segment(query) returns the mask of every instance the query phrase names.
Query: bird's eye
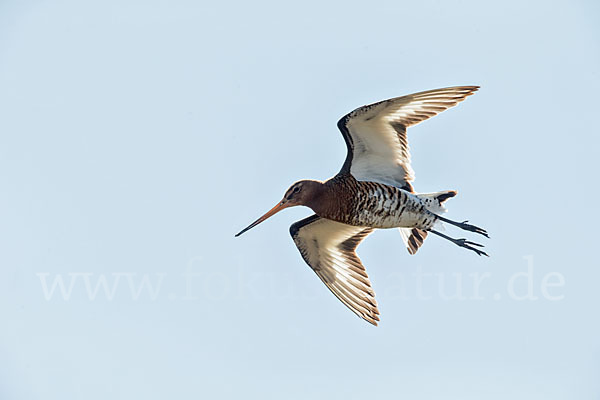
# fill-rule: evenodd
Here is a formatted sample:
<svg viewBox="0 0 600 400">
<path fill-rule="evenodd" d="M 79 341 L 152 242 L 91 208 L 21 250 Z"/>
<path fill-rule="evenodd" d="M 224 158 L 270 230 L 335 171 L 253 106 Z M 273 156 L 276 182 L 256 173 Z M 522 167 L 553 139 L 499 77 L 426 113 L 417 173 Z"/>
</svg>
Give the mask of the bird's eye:
<svg viewBox="0 0 600 400">
<path fill-rule="evenodd" d="M 298 186 L 297 186 L 293 189 L 293 193 L 298 193 L 300 191 L 300 187 Z"/>
</svg>

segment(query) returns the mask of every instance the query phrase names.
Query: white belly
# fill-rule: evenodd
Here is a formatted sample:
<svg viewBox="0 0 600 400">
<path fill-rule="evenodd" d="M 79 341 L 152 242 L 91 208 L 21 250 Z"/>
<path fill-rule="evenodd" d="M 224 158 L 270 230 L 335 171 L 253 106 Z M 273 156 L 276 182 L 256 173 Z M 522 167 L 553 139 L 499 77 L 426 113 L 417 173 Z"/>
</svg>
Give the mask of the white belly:
<svg viewBox="0 0 600 400">
<path fill-rule="evenodd" d="M 432 227 L 436 220 L 435 215 L 428 210 L 422 200 L 415 195 L 406 191 L 388 186 L 378 185 L 374 188 L 357 194 L 357 210 L 355 224 L 365 226 L 384 229 L 389 228 L 404 227 L 417 228 L 426 230 Z"/>
</svg>

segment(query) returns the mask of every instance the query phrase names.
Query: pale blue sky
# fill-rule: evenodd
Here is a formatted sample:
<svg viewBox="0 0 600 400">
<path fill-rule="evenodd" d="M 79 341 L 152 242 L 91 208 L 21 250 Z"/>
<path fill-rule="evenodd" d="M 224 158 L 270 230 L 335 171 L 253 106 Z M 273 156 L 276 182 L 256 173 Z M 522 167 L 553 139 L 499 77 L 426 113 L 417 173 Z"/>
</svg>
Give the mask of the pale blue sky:
<svg viewBox="0 0 600 400">
<path fill-rule="evenodd" d="M 0 5 L 0 312 L 0 399 L 333 399 L 338 398 L 431 399 L 597 399 L 600 394 L 600 336 L 597 245 L 598 100 L 600 64 L 599 6 L 593 1 L 470 1 L 310 2 L 101 1 L 4 1 Z M 340 116 L 360 105 L 421 90 L 464 84 L 480 84 L 481 91 L 454 109 L 409 130 L 418 192 L 458 189 L 459 195 L 448 202 L 449 218 L 468 219 L 491 232 L 485 243 L 492 257 L 486 260 L 433 236 L 414 257 L 408 255 L 396 230 L 376 232 L 358 248 L 377 294 L 382 321 L 376 329 L 357 318 L 335 299 L 303 262 L 287 232 L 290 224 L 312 212 L 301 208 L 287 210 L 237 239 L 233 235 L 276 203 L 291 183 L 302 178 L 326 179 L 338 172 L 347 151 L 335 124 Z M 95 286 L 105 278 L 108 292 Z"/>
</svg>

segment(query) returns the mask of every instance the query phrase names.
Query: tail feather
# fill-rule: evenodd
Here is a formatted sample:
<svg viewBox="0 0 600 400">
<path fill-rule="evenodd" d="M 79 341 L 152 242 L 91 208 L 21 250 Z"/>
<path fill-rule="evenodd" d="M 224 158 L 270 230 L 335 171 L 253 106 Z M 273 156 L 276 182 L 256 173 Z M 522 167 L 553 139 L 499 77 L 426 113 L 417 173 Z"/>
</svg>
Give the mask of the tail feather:
<svg viewBox="0 0 600 400">
<path fill-rule="evenodd" d="M 456 196 L 457 192 L 453 190 L 444 191 L 432 193 L 420 193 L 416 194 L 424 203 L 426 208 L 430 211 L 436 213 L 443 213 L 447 211 L 443 205 L 444 202 L 450 198 Z"/>
<path fill-rule="evenodd" d="M 418 197 L 422 199 L 427 209 L 432 212 L 438 214 L 446 212 L 446 210 L 443 204 L 446 200 L 455 196 L 456 196 L 457 192 L 452 190 L 431 193 L 417 194 Z M 423 230 L 415 228 L 399 228 L 400 233 L 403 241 L 410 255 L 414 255 L 422 245 L 427 236 L 427 232 Z"/>
<path fill-rule="evenodd" d="M 407 248 L 409 254 L 414 255 L 421 246 L 427 236 L 427 232 L 416 228 L 399 228 L 403 241 Z"/>
</svg>

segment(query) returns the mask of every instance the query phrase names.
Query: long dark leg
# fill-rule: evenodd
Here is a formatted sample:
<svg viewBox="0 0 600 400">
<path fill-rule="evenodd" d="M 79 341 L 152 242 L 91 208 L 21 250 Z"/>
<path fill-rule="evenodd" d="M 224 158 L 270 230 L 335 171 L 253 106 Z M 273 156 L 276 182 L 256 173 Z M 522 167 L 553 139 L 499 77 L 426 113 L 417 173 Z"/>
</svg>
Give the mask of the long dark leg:
<svg viewBox="0 0 600 400">
<path fill-rule="evenodd" d="M 448 240 L 452 242 L 461 247 L 466 248 L 475 252 L 480 256 L 484 255 L 488 257 L 490 256 L 483 251 L 471 246 L 484 247 L 483 245 L 476 243 L 468 241 L 465 239 L 455 239 L 448 236 L 440 232 L 433 230 L 428 231 L 432 233 Z"/>
<path fill-rule="evenodd" d="M 461 228 L 461 229 L 477 233 L 489 238 L 487 231 L 483 229 L 473 225 L 467 224 L 468 221 L 459 222 L 453 221 L 451 220 L 438 215 L 436 215 L 439 220 Z"/>
</svg>

